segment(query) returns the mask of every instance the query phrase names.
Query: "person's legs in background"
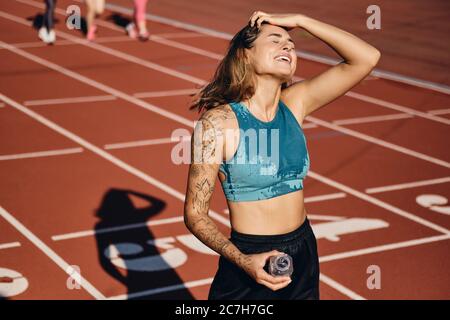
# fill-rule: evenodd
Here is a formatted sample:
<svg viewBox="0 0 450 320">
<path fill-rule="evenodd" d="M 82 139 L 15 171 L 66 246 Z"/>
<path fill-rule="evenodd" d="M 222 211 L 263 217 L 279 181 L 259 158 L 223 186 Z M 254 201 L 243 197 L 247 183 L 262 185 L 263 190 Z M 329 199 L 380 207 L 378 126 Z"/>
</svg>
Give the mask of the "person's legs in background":
<svg viewBox="0 0 450 320">
<path fill-rule="evenodd" d="M 40 39 L 44 42 L 49 44 L 53 44 L 54 43 L 56 39 L 56 35 L 54 29 L 54 12 L 56 4 L 56 0 L 45 0 L 46 8 L 43 19 L 43 26 L 39 29 L 39 33 L 38 34 Z"/>
<path fill-rule="evenodd" d="M 91 41 L 95 40 L 95 36 L 96 30 L 97 28 L 95 23 L 95 19 L 98 15 L 102 14 L 104 10 L 105 2 L 104 0 L 86 0 L 87 10 L 86 20 L 87 24 L 87 39 Z"/>
<path fill-rule="evenodd" d="M 126 28 L 128 34 L 131 38 L 135 38 L 139 37 L 139 39 L 143 41 L 148 40 L 149 35 L 146 24 L 146 9 L 148 0 L 134 0 L 134 23 L 130 23 Z"/>
</svg>

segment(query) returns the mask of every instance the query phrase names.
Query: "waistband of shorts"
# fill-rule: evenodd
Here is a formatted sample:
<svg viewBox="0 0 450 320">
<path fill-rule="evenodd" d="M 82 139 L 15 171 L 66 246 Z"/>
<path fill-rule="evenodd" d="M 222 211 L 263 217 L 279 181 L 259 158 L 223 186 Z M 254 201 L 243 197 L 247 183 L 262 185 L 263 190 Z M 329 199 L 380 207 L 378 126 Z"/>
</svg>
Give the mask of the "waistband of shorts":
<svg viewBox="0 0 450 320">
<path fill-rule="evenodd" d="M 258 244 L 270 243 L 271 244 L 281 244 L 291 242 L 305 237 L 311 230 L 310 223 L 307 217 L 304 222 L 296 229 L 290 232 L 284 234 L 270 235 L 260 235 L 246 234 L 238 232 L 234 230 L 231 231 L 231 240 L 236 241 L 241 243 Z"/>
</svg>

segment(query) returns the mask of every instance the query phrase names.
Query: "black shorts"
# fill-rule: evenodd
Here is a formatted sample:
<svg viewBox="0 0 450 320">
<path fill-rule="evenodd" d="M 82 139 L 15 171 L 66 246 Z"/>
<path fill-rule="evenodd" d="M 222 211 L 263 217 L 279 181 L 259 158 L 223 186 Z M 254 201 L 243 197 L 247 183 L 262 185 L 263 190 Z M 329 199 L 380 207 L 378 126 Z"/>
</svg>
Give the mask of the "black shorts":
<svg viewBox="0 0 450 320">
<path fill-rule="evenodd" d="M 288 254 L 293 258 L 294 271 L 291 277 L 292 281 L 288 286 L 280 290 L 274 291 L 263 285 L 259 284 L 240 268 L 221 256 L 219 260 L 218 269 L 211 286 L 208 298 L 210 300 L 226 300 L 249 299 L 254 300 L 275 299 L 292 300 L 296 299 L 319 300 L 319 265 L 317 247 L 317 242 L 308 219 L 299 227 L 293 231 L 285 234 L 277 235 L 253 235 L 238 233 L 232 229 L 230 241 L 237 246 L 238 249 L 245 254 L 250 254 L 267 252 L 275 249 Z"/>
</svg>

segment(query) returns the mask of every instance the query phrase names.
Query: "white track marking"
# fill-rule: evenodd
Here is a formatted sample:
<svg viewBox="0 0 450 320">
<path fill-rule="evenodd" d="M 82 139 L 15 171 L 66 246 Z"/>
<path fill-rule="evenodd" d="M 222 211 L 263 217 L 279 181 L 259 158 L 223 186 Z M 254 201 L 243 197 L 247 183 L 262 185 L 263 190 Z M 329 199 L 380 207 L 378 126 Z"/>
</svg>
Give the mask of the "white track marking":
<svg viewBox="0 0 450 320">
<path fill-rule="evenodd" d="M 82 148 L 76 147 L 78 148 L 71 148 L 55 150 L 43 151 L 26 153 L 7 155 L 0 155 L 0 161 L 13 160 L 21 159 L 34 158 L 42 157 L 57 156 L 71 154 L 79 153 L 83 152 L 83 148 Z"/>
<path fill-rule="evenodd" d="M 144 98 L 163 97 L 167 97 L 185 95 L 189 95 L 194 94 L 199 90 L 195 89 L 183 89 L 179 90 L 168 90 L 162 91 L 146 92 L 136 93 L 132 95 L 138 98 Z"/>
<path fill-rule="evenodd" d="M 184 218 L 181 216 L 175 217 L 155 220 L 151 220 L 147 222 L 131 224 L 114 227 L 105 228 L 93 230 L 87 230 L 69 233 L 57 235 L 51 237 L 53 241 L 58 241 L 91 236 L 108 233 L 116 232 L 144 227 L 148 227 L 167 224 L 174 223 L 183 222 Z"/>
<path fill-rule="evenodd" d="M 393 213 L 420 224 L 444 234 L 449 235 L 450 231 L 445 228 L 411 213 L 405 211 L 387 203 L 364 193 L 356 190 L 345 185 L 323 176 L 313 171 L 309 171 L 308 176 L 319 181 L 356 197 Z"/>
<path fill-rule="evenodd" d="M 426 161 L 446 168 L 450 168 L 450 163 L 424 154 L 380 139 L 340 126 L 331 123 L 311 116 L 307 116 L 307 120 L 319 125 L 345 134 L 386 148 L 397 151 L 404 154 Z"/>
<path fill-rule="evenodd" d="M 118 96 L 132 102 L 134 98 L 136 104 L 144 107 L 149 110 L 155 110 L 155 112 L 162 113 L 163 110 L 155 106 L 149 108 L 141 101 L 128 95 L 111 88 L 66 69 L 60 66 L 50 62 L 0 41 L 0 46 L 5 46 L 11 51 L 16 53 L 30 60 L 48 67 L 54 70 L 70 76 L 81 81 Z M 447 229 L 413 215 L 393 206 L 366 195 L 362 193 L 314 173 L 310 171 L 310 175 L 314 175 L 323 181 L 328 181 L 327 184 L 334 185 L 339 185 L 338 189 L 345 191 L 345 189 L 351 190 L 353 195 L 358 194 L 360 198 L 366 200 L 371 203 L 376 204 L 393 212 L 440 231 L 447 234 Z M 155 179 L 134 168 L 97 147 L 82 139 L 83 144 L 88 145 L 88 149 L 98 154 L 137 176 L 163 189 L 167 189 L 169 193 L 184 202 L 184 194 L 177 191 Z M 355 132 L 355 131 L 340 127 L 315 118 L 314 122 L 327 127 L 338 128 L 336 131 L 347 132 L 372 142 L 380 143 L 381 141 L 372 137 Z M 40 117 L 46 121 L 50 122 L 48 119 L 44 118 L 37 114 L 6 97 L 1 95 L 8 100 L 4 102 L 11 101 L 18 108 L 23 108 L 23 112 L 33 113 L 33 117 Z M 211 216 L 220 219 L 229 226 L 229 221 L 217 213 L 215 213 Z M 72 140 L 74 137 L 78 143 L 81 138 L 70 133 Z M 66 130 L 51 122 L 52 125 L 58 127 L 65 134 Z M 402 150 L 403 148 L 392 144 L 388 144 Z M 185 118 L 178 116 L 177 120 L 181 119 L 186 122 Z M 381 144 L 386 147 L 386 142 Z"/>
<path fill-rule="evenodd" d="M 26 101 L 23 103 L 26 107 L 27 106 L 52 105 L 59 104 L 84 103 L 89 102 L 112 101 L 117 99 L 117 97 L 110 95 L 98 95 L 96 96 L 90 96 L 76 97 L 62 98 L 50 99 L 32 100 Z"/>
<path fill-rule="evenodd" d="M 67 271 L 70 265 L 54 251 L 49 247 L 40 239 L 20 222 L 2 207 L 0 205 L 0 215 L 18 231 L 32 243 L 48 257 L 62 269 L 64 273 L 66 273 L 74 279 L 74 281 L 79 281 L 80 286 L 84 288 L 90 295 L 97 299 L 105 299 L 105 296 L 98 290 L 85 278 L 75 270 L 70 275 Z M 77 276 L 74 276 L 73 273 L 77 273 Z"/>
<path fill-rule="evenodd" d="M 168 194 L 173 196 L 183 202 L 185 201 L 185 195 L 166 184 L 139 170 L 125 162 L 98 147 L 77 135 L 65 129 L 57 124 L 11 99 L 0 93 L 0 99 L 14 108 L 22 112 L 30 117 L 64 136 L 108 161 L 127 172 L 162 190 Z M 230 227 L 230 222 L 221 215 L 210 209 L 209 216 L 217 221 L 229 227 Z M 0 45 L 3 45 L 1 41 L 0 40 Z"/>
<path fill-rule="evenodd" d="M 100 37 L 96 39 L 96 42 L 101 43 L 105 43 L 124 42 L 131 41 L 135 40 L 127 36 L 113 36 L 109 37 Z M 15 46 L 18 48 L 23 48 L 21 49 L 30 48 L 36 48 L 45 47 L 49 46 L 46 44 L 41 41 L 37 41 L 33 42 L 13 43 L 11 44 Z M 74 41 L 66 40 L 59 40 L 53 45 L 56 47 L 62 46 L 79 45 L 79 44 L 72 42 Z M 0 48 L 0 50 L 2 49 L 4 48 Z"/>
<path fill-rule="evenodd" d="M 393 103 L 380 99 L 354 92 L 350 91 L 344 95 L 354 98 L 370 103 L 376 104 L 387 108 L 402 112 L 408 114 L 424 118 L 434 121 L 442 123 L 450 126 L 450 119 L 439 117 L 429 113 L 420 111 Z"/>
<path fill-rule="evenodd" d="M 379 187 L 369 188 L 364 191 L 369 194 L 384 192 L 388 191 L 399 190 L 418 187 L 423 186 L 436 184 L 450 182 L 450 177 L 444 177 L 442 178 L 432 179 L 412 182 L 392 185 Z"/>
<path fill-rule="evenodd" d="M 412 118 L 413 116 L 409 114 L 401 113 L 400 114 L 386 115 L 374 116 L 362 117 L 345 119 L 333 120 L 332 123 L 338 125 L 347 125 L 354 124 L 369 123 L 382 121 L 395 120 L 408 118 Z"/>
<path fill-rule="evenodd" d="M 429 243 L 446 240 L 450 239 L 450 235 L 448 234 L 446 235 L 442 235 L 423 238 L 405 241 L 383 245 L 376 246 L 367 248 L 338 253 L 320 257 L 319 260 L 320 263 L 339 260 L 347 258 L 365 255 L 375 253 L 383 252 L 396 249 L 410 247 L 419 245 Z"/>
<path fill-rule="evenodd" d="M 168 292 L 179 290 L 207 285 L 211 284 L 214 278 L 205 278 L 205 279 L 190 281 L 180 284 L 172 285 L 164 287 L 158 288 L 137 292 L 109 297 L 108 300 L 119 300 L 132 299 L 147 296 Z"/>
<path fill-rule="evenodd" d="M 181 141 L 181 139 L 177 138 L 162 138 L 160 139 L 153 139 L 143 140 L 133 141 L 121 143 L 108 144 L 104 146 L 104 149 L 108 150 L 115 149 L 121 149 L 126 148 L 139 147 L 153 145 L 167 144 L 174 143 Z M 186 141 L 191 139 L 191 137 L 189 136 L 185 136 L 182 140 Z"/>
<path fill-rule="evenodd" d="M 338 192 L 340 193 L 335 193 L 322 195 L 316 196 L 305 197 L 304 202 L 306 203 L 322 201 L 326 200 L 330 200 L 335 199 L 342 198 L 346 197 L 346 194 L 342 192 Z"/>
<path fill-rule="evenodd" d="M 156 35 L 156 36 L 168 39 L 185 38 L 192 38 L 207 37 L 207 35 L 201 34 L 194 32 L 167 32 L 169 33 L 165 33 L 153 34 Z"/>
<path fill-rule="evenodd" d="M 20 242 L 13 242 L 9 243 L 6 243 L 0 244 L 0 250 L 5 249 L 13 248 L 18 247 L 22 246 L 21 245 Z"/>
<path fill-rule="evenodd" d="M 345 217 L 337 216 L 324 215 L 320 214 L 314 215 L 316 214 L 307 214 L 307 216 L 309 220 L 320 221 L 341 221 L 346 219 Z"/>
<path fill-rule="evenodd" d="M 193 38 L 204 37 L 205 35 L 189 32 L 182 32 L 178 33 L 167 33 L 153 34 L 151 35 L 157 39 L 163 38 L 166 39 L 172 39 Z M 101 37 L 97 37 L 95 41 L 98 43 L 105 43 L 126 42 L 137 41 L 127 36 L 105 36 Z M 48 44 L 46 44 L 41 41 L 30 41 L 32 42 L 11 43 L 18 48 L 31 48 L 48 47 Z M 69 40 L 58 40 L 54 45 L 55 47 L 71 45 L 80 45 Z"/>
<path fill-rule="evenodd" d="M 150 39 L 155 42 L 159 43 L 179 49 L 191 52 L 192 53 L 200 55 L 216 60 L 221 60 L 224 56 L 220 54 L 218 54 L 202 49 L 192 46 L 160 37 L 156 36 L 151 36 Z"/>
<path fill-rule="evenodd" d="M 428 111 L 428 113 L 435 115 L 445 115 L 450 113 L 450 108 L 446 108 L 444 109 L 440 109 Z"/>
<path fill-rule="evenodd" d="M 335 289 L 350 298 L 354 300 L 366 300 L 365 298 L 351 290 L 327 276 L 322 273 L 320 273 L 320 280 L 329 286 Z"/>
<path fill-rule="evenodd" d="M 86 96 L 63 98 L 44 99 L 34 100 L 28 100 L 23 103 L 26 106 L 53 105 L 56 104 L 84 103 L 89 102 L 111 101 L 117 99 L 117 97 L 110 95 L 98 95 L 94 96 Z M 188 95 L 195 93 L 198 90 L 194 89 L 183 89 L 181 90 L 152 91 L 146 92 L 142 92 L 133 94 L 134 97 L 139 98 L 167 97 L 173 96 Z"/>
<path fill-rule="evenodd" d="M 302 129 L 309 129 L 318 127 L 316 124 L 312 123 L 305 123 L 307 124 L 302 124 Z"/>
</svg>

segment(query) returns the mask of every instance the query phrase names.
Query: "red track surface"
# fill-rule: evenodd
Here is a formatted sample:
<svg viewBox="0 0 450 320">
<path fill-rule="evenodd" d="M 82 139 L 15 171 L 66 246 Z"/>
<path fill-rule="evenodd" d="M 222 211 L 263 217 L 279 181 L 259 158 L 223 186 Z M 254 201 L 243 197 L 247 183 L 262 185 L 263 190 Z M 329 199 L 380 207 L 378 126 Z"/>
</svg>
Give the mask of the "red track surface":
<svg viewBox="0 0 450 320">
<path fill-rule="evenodd" d="M 113 145 L 119 143 L 168 138 L 177 127 L 191 131 L 190 124 L 198 115 L 187 110 L 189 94 L 160 91 L 192 89 L 210 78 L 227 45 L 227 41 L 158 23 L 148 23 L 153 37 L 148 43 L 130 42 L 114 24 L 100 25 L 96 44 L 80 43 L 81 33 L 65 29 L 63 16 L 58 13 L 58 43 L 51 47 L 41 45 L 27 18 L 42 12 L 40 1 L 2 1 L 0 8 L 0 55 L 1 77 L 0 92 L 3 102 L 0 108 L 0 278 L 0 294 L 10 299 L 170 298 L 205 299 L 217 265 L 217 256 L 210 254 L 188 235 L 181 218 L 187 171 L 187 165 L 174 165 L 170 156 L 175 143 L 156 141 L 139 146 Z M 450 118 L 449 95 L 376 78 L 368 78 L 352 90 L 351 94 L 339 99 L 307 118 L 304 125 L 311 157 L 311 171 L 305 181 L 306 206 L 318 238 L 321 261 L 321 298 L 326 299 L 415 299 L 450 299 L 450 220 L 447 200 L 450 196 L 450 155 L 448 144 Z M 226 204 L 218 184 L 212 206 L 218 226 L 228 234 Z M 321 64 L 301 59 L 297 76 L 309 77 L 328 67 Z M 68 288 L 67 264 L 80 266 L 82 288 L 78 290 Z M 369 290 L 367 267 L 377 264 L 381 271 L 381 289 Z M 64 9 L 73 1 L 59 0 L 57 8 Z M 53 155 L 27 153 L 60 150 Z M 431 195 L 443 197 L 441 203 L 430 201 Z M 73 100 L 80 97 L 92 97 L 87 103 Z M 172 261 L 174 268 L 164 268 L 164 261 Z M 152 202 L 154 210 L 139 210 L 147 205 Z M 399 184 L 396 188 L 372 189 Z M 124 252 L 123 242 L 132 252 Z M 104 254 L 109 247 L 111 260 Z M 145 200 L 135 192 L 152 198 Z M 135 259 L 144 259 L 144 263 L 134 263 Z M 151 270 L 159 266 L 165 270 Z"/>
</svg>

